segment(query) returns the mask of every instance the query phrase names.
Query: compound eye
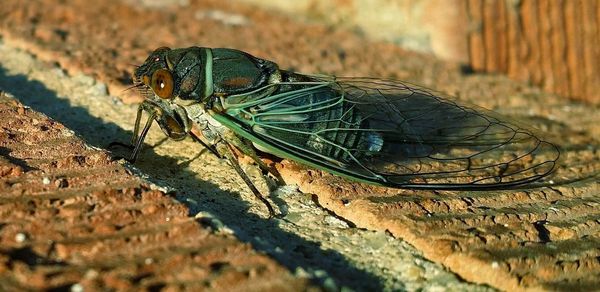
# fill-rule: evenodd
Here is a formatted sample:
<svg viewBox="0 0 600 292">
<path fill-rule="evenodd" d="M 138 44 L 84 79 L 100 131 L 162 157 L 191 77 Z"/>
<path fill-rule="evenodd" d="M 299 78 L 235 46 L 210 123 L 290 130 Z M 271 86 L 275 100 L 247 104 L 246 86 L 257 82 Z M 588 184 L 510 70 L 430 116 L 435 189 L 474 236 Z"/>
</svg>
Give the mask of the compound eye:
<svg viewBox="0 0 600 292">
<path fill-rule="evenodd" d="M 172 97 L 173 92 L 174 82 L 173 77 L 170 71 L 165 69 L 158 69 L 152 74 L 151 81 L 150 85 L 152 89 L 160 98 L 164 99 L 168 99 Z"/>
</svg>

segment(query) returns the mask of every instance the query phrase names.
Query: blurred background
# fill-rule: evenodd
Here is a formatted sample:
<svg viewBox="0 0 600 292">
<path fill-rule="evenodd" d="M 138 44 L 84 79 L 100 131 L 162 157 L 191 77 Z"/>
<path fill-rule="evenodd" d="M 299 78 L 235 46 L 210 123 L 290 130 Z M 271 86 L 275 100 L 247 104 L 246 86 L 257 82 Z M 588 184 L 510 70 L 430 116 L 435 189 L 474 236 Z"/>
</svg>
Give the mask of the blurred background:
<svg viewBox="0 0 600 292">
<path fill-rule="evenodd" d="M 460 64 L 465 72 L 485 72 L 505 74 L 514 80 L 527 82 L 564 97 L 599 104 L 600 100 L 600 1 L 592 0 L 308 0 L 286 1 L 264 0 L 197 1 L 187 0 L 122 0 L 91 4 L 86 1 L 36 0 L 32 1 L 6 0 L 0 8 L 0 26 L 4 27 L 4 37 L 10 39 L 27 39 L 47 49 L 68 50 L 74 64 L 95 55 L 97 59 L 86 61 L 91 67 L 103 63 L 118 70 L 124 83 L 131 68 L 121 67 L 120 56 L 132 63 L 141 62 L 150 49 L 163 45 L 178 47 L 196 45 L 215 47 L 234 47 L 277 62 L 284 68 L 307 72 L 350 75 L 366 75 L 413 80 L 428 86 L 436 85 L 416 75 L 412 67 L 429 67 L 420 60 L 427 56 Z M 385 43 L 421 53 L 413 56 L 400 52 Z M 106 74 L 114 78 L 115 72 Z"/>
<path fill-rule="evenodd" d="M 292 15 L 327 24 L 356 30 L 373 38 L 386 40 L 412 50 L 429 53 L 446 60 L 460 62 L 477 71 L 503 73 L 516 80 L 529 81 L 548 91 L 576 99 L 600 103 L 600 21 L 600 2 L 595 0 L 382 0 L 300 0 L 296 1 L 256 0 L 239 0 L 283 11 Z"/>
</svg>

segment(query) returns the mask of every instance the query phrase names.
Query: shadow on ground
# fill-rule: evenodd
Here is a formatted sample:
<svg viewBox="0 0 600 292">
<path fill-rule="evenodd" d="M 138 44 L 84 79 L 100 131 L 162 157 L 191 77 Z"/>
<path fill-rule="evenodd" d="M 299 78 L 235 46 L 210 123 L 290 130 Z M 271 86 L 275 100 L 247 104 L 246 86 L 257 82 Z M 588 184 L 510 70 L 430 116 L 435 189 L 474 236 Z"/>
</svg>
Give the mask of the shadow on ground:
<svg viewBox="0 0 600 292">
<path fill-rule="evenodd" d="M 195 179 L 194 174 L 182 167 L 175 158 L 157 155 L 153 149 L 146 147 L 141 156 L 142 163 L 136 166 L 151 177 L 165 175 L 171 172 L 176 174 L 186 186 L 190 186 L 200 194 L 217 193 L 211 198 L 216 198 L 214 204 L 200 204 L 192 206 L 186 201 L 181 202 L 189 206 L 192 215 L 200 211 L 210 212 L 225 224 L 236 231 L 236 235 L 240 240 L 251 243 L 256 249 L 270 255 L 293 273 L 299 268 L 309 271 L 324 270 L 339 285 L 361 290 L 382 290 L 381 280 L 370 273 L 352 266 L 341 254 L 333 250 L 323 250 L 318 242 L 309 241 L 294 234 L 280 229 L 277 220 L 268 220 L 247 212 L 249 205 L 241 200 L 236 200 L 237 194 L 221 190 L 217 185 Z M 4 68 L 0 67 L 0 89 L 15 95 L 22 103 L 62 123 L 91 145 L 105 149 L 111 141 L 129 141 L 132 133 L 113 123 L 108 123 L 90 114 L 86 108 L 70 105 L 68 100 L 58 97 L 56 93 L 38 81 L 30 80 L 24 75 L 9 75 Z M 317 284 L 323 285 L 327 277 L 316 279 Z M 235 215 L 222 217 L 223 211 Z"/>
</svg>

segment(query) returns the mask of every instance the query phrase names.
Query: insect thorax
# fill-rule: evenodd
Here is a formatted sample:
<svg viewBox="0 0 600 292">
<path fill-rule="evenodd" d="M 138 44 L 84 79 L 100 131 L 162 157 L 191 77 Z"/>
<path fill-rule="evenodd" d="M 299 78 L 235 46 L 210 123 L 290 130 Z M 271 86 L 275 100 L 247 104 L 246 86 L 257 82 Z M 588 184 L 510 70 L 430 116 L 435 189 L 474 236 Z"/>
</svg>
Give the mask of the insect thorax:
<svg viewBox="0 0 600 292">
<path fill-rule="evenodd" d="M 190 105 L 184 106 L 188 117 L 207 140 L 212 143 L 216 142 L 221 135 L 225 132 L 227 128 L 210 116 L 210 114 L 205 111 L 203 104 L 199 103 L 195 103 Z"/>
</svg>

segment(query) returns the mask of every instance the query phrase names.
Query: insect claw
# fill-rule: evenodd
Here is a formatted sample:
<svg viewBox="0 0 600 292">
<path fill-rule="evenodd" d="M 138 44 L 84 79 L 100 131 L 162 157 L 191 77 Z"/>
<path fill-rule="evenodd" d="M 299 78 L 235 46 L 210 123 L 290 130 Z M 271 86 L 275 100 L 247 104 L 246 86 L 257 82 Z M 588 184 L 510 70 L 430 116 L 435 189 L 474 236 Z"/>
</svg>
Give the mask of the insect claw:
<svg viewBox="0 0 600 292">
<path fill-rule="evenodd" d="M 113 148 L 117 146 L 125 148 L 129 150 L 135 150 L 135 146 L 134 146 L 130 144 L 124 143 L 117 141 L 113 141 L 106 147 L 109 148 Z M 113 156 L 112 155 L 111 161 L 115 161 L 123 159 L 130 163 L 134 163 L 136 159 L 136 153 L 134 152 L 130 158 L 127 158 L 119 155 Z"/>
<path fill-rule="evenodd" d="M 115 148 L 113 147 L 118 146 L 126 148 L 130 150 L 131 150 L 135 147 L 133 145 L 117 141 L 112 141 L 114 142 L 109 143 L 107 147 L 108 148 Z"/>
<path fill-rule="evenodd" d="M 133 146 L 129 144 L 123 143 L 118 141 L 114 141 L 110 143 L 109 143 L 107 147 L 110 151 L 112 149 L 110 148 L 121 147 L 126 148 L 130 150 L 134 149 L 133 148 Z M 124 159 L 129 162 L 131 162 L 130 159 L 128 159 L 124 157 L 119 155 L 116 155 L 111 157 L 111 161 L 117 161 L 123 159 Z"/>
<path fill-rule="evenodd" d="M 284 213 L 280 213 L 278 214 L 273 214 L 267 219 L 277 219 L 284 220 L 284 221 L 292 223 L 292 222 L 287 220 L 286 218 L 285 220 L 286 215 Z"/>
</svg>

